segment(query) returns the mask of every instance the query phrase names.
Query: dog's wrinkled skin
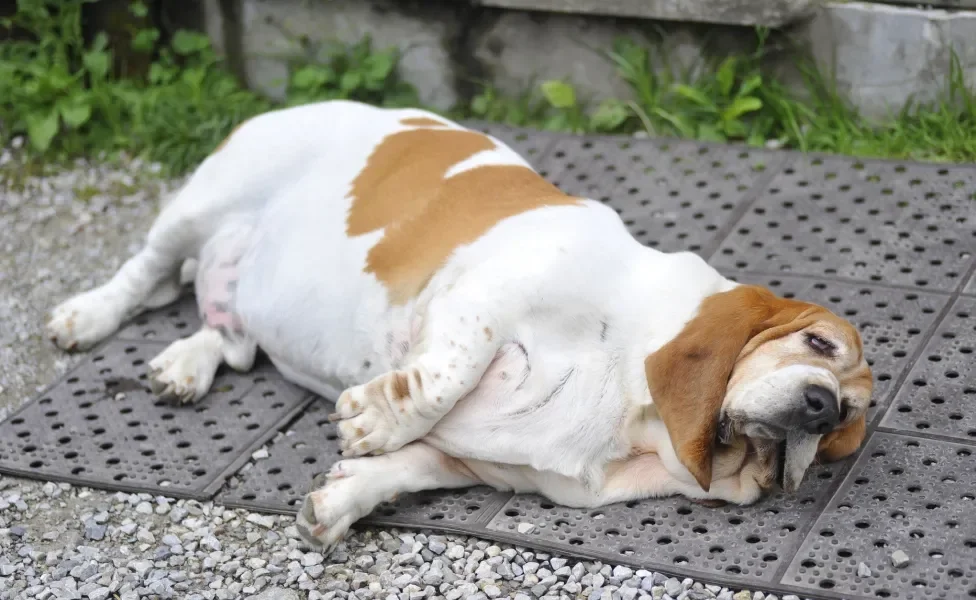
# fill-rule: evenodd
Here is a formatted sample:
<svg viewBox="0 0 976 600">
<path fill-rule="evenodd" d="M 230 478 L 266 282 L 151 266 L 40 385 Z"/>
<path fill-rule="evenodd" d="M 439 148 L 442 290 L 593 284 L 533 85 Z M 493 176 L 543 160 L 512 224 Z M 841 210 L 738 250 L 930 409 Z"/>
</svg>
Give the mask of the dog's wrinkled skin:
<svg viewBox="0 0 976 600">
<path fill-rule="evenodd" d="M 701 502 L 751 503 L 778 483 L 794 491 L 816 455 L 832 461 L 854 453 L 862 442 L 872 380 L 856 329 L 825 309 L 727 280 L 693 253 L 664 253 L 642 246 L 630 235 L 614 211 L 597 201 L 563 195 L 499 141 L 418 110 L 384 110 L 338 100 L 273 112 L 245 123 L 205 161 L 153 225 L 146 244 L 109 282 L 58 305 L 48 324 L 49 336 L 64 349 L 86 349 L 114 332 L 127 317 L 177 299 L 181 265 L 196 260 L 195 286 L 205 326 L 193 336 L 174 343 L 151 363 L 153 388 L 163 396 L 190 403 L 206 396 L 220 363 L 246 372 L 260 346 L 288 379 L 337 401 L 335 414 L 345 456 L 309 494 L 297 519 L 308 542 L 332 547 L 358 519 L 401 492 L 488 484 L 498 489 L 540 493 L 561 504 L 586 507 L 678 493 Z"/>
</svg>

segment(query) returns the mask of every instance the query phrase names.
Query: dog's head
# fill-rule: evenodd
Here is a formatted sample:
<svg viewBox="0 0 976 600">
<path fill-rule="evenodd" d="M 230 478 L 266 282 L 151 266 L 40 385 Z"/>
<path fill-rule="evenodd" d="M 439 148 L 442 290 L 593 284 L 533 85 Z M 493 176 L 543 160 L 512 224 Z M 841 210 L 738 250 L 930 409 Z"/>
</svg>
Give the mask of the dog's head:
<svg viewBox="0 0 976 600">
<path fill-rule="evenodd" d="M 821 306 L 778 297 L 762 287 L 742 285 L 704 299 L 697 313 L 676 337 L 645 359 L 645 371 L 652 400 L 670 435 L 677 456 L 705 490 L 710 489 L 717 446 L 744 443 L 754 450 L 755 457 L 787 491 L 795 491 L 818 452 L 823 460 L 835 460 L 853 453 L 863 440 L 873 385 L 870 369 L 864 357 L 861 338 L 854 326 Z"/>
</svg>

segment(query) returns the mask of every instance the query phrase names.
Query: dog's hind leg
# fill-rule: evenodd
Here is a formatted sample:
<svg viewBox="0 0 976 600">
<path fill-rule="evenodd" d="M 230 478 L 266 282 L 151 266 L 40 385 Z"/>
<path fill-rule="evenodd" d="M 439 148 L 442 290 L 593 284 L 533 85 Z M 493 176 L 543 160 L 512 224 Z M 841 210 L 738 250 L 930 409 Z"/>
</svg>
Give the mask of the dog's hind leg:
<svg viewBox="0 0 976 600">
<path fill-rule="evenodd" d="M 219 366 L 225 362 L 237 371 L 247 371 L 252 367 L 256 356 L 257 345 L 245 331 L 243 324 L 236 311 L 236 293 L 241 259 L 248 247 L 253 227 L 248 219 L 235 219 L 227 222 L 210 238 L 201 251 L 195 279 L 197 299 L 204 326 L 191 337 L 176 341 L 150 362 L 151 375 L 150 380 L 153 391 L 162 398 L 186 403 L 198 400 L 209 391 Z"/>
</svg>

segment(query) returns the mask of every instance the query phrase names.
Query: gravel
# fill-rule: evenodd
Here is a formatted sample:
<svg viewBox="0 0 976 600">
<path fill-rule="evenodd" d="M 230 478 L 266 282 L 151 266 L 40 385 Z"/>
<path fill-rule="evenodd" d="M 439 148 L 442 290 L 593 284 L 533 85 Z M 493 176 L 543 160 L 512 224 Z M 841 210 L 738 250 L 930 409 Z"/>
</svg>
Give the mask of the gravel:
<svg viewBox="0 0 976 600">
<path fill-rule="evenodd" d="M 226 508 L 215 503 L 97 490 L 65 484 L 0 476 L 0 600 L 24 599 L 133 600 L 143 599 L 244 600 L 420 600 L 428 597 L 455 600 L 583 598 L 597 600 L 686 600 L 715 599 L 755 600 L 752 592 L 711 586 L 623 566 L 578 560 L 468 537 L 408 531 L 363 529 L 349 536 L 329 557 L 303 550 L 291 519 Z M 55 351 L 41 333 L 44 315 L 55 303 L 106 280 L 140 245 L 158 208 L 158 199 L 179 187 L 180 181 L 163 181 L 153 174 L 156 168 L 129 159 L 116 166 L 80 161 L 72 168 L 26 179 L 8 151 L 0 149 L 0 280 L 0 410 L 0 420 L 77 363 L 80 357 Z M 520 523 L 517 531 L 527 535 L 536 530 L 536 524 Z M 264 461 L 266 454 L 259 450 L 251 458 Z"/>
</svg>

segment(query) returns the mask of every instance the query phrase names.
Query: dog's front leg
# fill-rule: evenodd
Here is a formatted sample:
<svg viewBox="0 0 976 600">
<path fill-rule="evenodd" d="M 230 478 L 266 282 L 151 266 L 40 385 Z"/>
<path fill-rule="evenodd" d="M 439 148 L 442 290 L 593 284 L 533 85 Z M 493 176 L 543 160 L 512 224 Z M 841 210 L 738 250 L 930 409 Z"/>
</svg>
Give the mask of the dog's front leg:
<svg viewBox="0 0 976 600">
<path fill-rule="evenodd" d="M 339 397 L 333 419 L 339 421 L 338 429 L 344 456 L 359 456 L 371 453 L 380 454 L 393 451 L 423 437 L 465 395 L 475 388 L 496 354 L 504 335 L 499 326 L 498 312 L 486 299 L 491 297 L 479 289 L 460 289 L 456 286 L 444 296 L 434 298 L 427 307 L 421 337 L 403 368 L 385 373 L 364 384 L 347 389 Z"/>
<path fill-rule="evenodd" d="M 435 489 L 462 488 L 479 484 L 479 479 L 463 463 L 423 443 L 411 443 L 399 450 L 383 456 L 348 459 L 334 464 L 328 474 L 316 478 L 297 517 L 297 529 L 308 544 L 329 553 L 355 522 L 372 512 L 380 503 L 393 500 L 400 494 Z"/>
</svg>

